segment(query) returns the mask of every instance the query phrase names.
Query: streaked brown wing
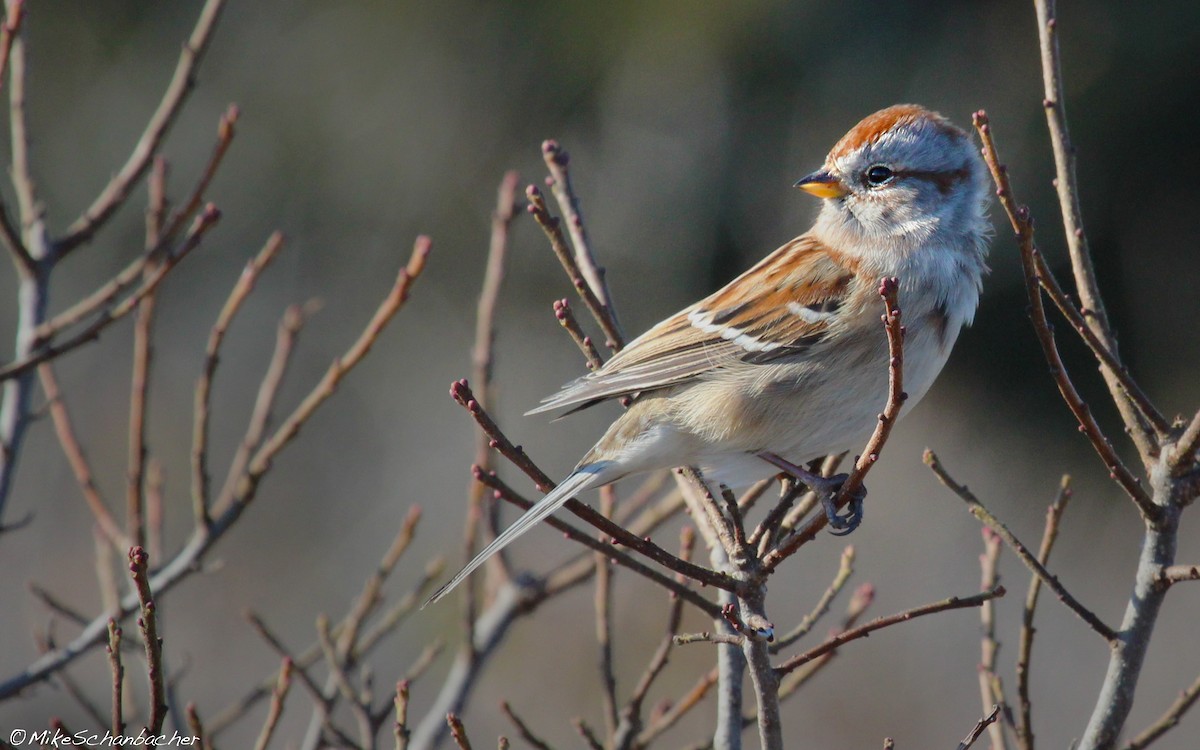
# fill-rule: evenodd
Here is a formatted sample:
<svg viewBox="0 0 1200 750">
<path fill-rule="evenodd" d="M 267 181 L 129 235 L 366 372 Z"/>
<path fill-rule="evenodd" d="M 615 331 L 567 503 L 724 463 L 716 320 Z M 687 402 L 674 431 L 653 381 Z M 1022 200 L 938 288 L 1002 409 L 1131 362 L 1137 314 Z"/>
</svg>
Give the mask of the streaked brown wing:
<svg viewBox="0 0 1200 750">
<path fill-rule="evenodd" d="M 854 273 L 851 262 L 805 234 L 780 248 L 719 291 L 663 321 L 636 339 L 599 369 L 569 384 L 529 414 L 573 406 L 582 408 L 602 400 L 677 384 L 735 361 L 763 363 L 802 352 L 823 337 L 847 295 Z"/>
</svg>

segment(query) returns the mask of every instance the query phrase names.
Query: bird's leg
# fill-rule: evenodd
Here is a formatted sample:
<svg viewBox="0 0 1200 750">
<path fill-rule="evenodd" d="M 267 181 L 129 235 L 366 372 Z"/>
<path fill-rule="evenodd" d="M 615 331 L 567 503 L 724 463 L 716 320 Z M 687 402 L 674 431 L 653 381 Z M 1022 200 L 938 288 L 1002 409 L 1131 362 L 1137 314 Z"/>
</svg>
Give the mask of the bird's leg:
<svg viewBox="0 0 1200 750">
<path fill-rule="evenodd" d="M 866 488 L 860 487 L 850 495 L 848 511 L 843 515 L 839 514 L 835 502 L 837 496 L 848 475 L 844 473 L 829 477 L 822 476 L 790 462 L 773 453 L 759 452 L 758 456 L 785 473 L 808 486 L 817 496 L 826 515 L 832 534 L 840 536 L 848 534 L 858 527 L 863 517 L 863 501 L 866 495 Z"/>
</svg>

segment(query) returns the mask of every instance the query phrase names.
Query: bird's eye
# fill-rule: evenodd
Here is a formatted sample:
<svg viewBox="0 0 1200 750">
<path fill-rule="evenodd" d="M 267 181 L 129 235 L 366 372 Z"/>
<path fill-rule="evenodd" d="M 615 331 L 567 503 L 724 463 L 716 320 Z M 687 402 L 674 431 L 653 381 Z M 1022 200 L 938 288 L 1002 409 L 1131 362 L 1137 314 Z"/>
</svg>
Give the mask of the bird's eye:
<svg viewBox="0 0 1200 750">
<path fill-rule="evenodd" d="M 882 165 L 876 165 L 869 168 L 865 173 L 865 178 L 868 185 L 875 187 L 883 185 L 891 181 L 894 177 L 894 173 L 889 167 Z"/>
</svg>

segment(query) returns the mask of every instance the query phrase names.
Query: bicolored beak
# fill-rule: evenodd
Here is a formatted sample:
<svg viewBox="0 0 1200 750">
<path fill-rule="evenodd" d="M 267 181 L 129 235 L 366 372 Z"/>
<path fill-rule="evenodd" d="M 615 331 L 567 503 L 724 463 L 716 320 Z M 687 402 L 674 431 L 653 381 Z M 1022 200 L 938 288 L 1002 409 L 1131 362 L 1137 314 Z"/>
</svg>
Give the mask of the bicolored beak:
<svg viewBox="0 0 1200 750">
<path fill-rule="evenodd" d="M 846 195 L 849 191 L 839 179 L 826 170 L 822 169 L 808 175 L 796 182 L 794 186 L 822 199 L 840 198 Z"/>
</svg>

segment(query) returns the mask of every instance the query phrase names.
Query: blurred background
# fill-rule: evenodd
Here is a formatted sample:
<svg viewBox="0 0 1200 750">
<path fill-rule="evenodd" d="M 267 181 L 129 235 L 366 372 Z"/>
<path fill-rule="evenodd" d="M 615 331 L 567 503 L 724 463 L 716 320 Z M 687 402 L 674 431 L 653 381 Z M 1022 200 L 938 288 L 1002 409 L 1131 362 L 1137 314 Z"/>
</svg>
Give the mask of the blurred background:
<svg viewBox="0 0 1200 750">
<path fill-rule="evenodd" d="M 166 147 L 177 200 L 207 159 L 219 116 L 232 101 L 241 108 L 237 139 L 208 197 L 225 212 L 220 225 L 160 293 L 148 447 L 166 469 L 168 553 L 191 530 L 187 496 L 192 394 L 208 330 L 244 262 L 277 227 L 290 239 L 230 333 L 214 393 L 214 475 L 239 441 L 285 305 L 317 298 L 324 304 L 305 331 L 279 407 L 285 414 L 361 329 L 420 232 L 434 237 L 433 257 L 410 302 L 369 357 L 277 463 L 250 512 L 214 551 L 212 572 L 191 578 L 163 601 L 166 655 L 184 676 L 179 695 L 213 714 L 279 665 L 240 615 L 253 607 L 297 650 L 311 642 L 317 613 L 342 614 L 415 502 L 427 509 L 419 536 L 389 590 L 406 592 L 430 556 L 459 549 L 474 426 L 445 393 L 450 380 L 466 375 L 496 185 L 507 168 L 542 181 L 541 140 L 556 137 L 567 147 L 587 224 L 627 331 L 633 335 L 722 283 L 810 225 L 817 202 L 791 188 L 860 117 L 895 102 L 921 102 L 967 127 L 972 111 L 985 107 L 1018 192 L 1039 221 L 1038 243 L 1067 279 L 1044 117 L 1033 7 L 1028 3 L 812 1 L 554 3 L 231 2 L 199 74 L 199 84 Z M 1141 526 L 1059 400 L 1027 321 L 1015 247 L 1000 209 L 982 306 L 935 388 L 896 432 L 871 480 L 866 522 L 854 535 L 859 582 L 876 584 L 875 616 L 979 588 L 980 527 L 919 461 L 925 445 L 1033 546 L 1062 473 L 1074 476 L 1076 490 L 1051 567 L 1082 601 L 1116 624 L 1131 586 Z M 1068 114 L 1077 149 L 1084 214 L 1099 277 L 1128 364 L 1168 417 L 1200 406 L 1197 239 L 1200 5 L 1183 0 L 1153 4 L 1066 0 L 1060 9 Z M 201 4 L 63 0 L 28 7 L 29 103 L 35 170 L 52 229 L 61 232 L 123 163 L 164 89 Z M 952 747 L 978 719 L 978 612 L 970 609 L 903 625 L 845 647 L 817 682 L 784 705 L 790 747 L 872 748 L 891 735 L 901 748 Z M 37 657 L 32 631 L 47 627 L 48 613 L 25 590 L 35 580 L 90 616 L 102 610 L 94 582 L 91 522 L 46 419 L 31 428 L 5 522 L 33 512 L 32 524 L 0 539 L 0 676 L 13 674 Z M 571 292 L 538 227 L 523 217 L 514 224 L 511 263 L 499 315 L 496 417 L 552 475 L 563 476 L 616 412 L 606 406 L 553 425 L 521 413 L 583 370 L 580 355 L 552 318 L 550 302 Z M 549 741 L 574 745 L 573 715 L 600 725 L 590 591 L 580 588 L 517 627 L 482 681 L 464 718 L 477 744 L 512 731 L 496 708 L 507 697 Z M 115 508 L 123 495 L 130 363 L 129 321 L 59 362 L 58 371 L 102 490 Z M 1052 597 L 1043 596 L 1032 677 L 1036 732 L 1043 747 L 1066 747 L 1088 719 L 1108 649 Z M 1195 640 L 1200 592 L 1183 586 L 1167 600 L 1128 729 L 1140 731 L 1200 672 Z M 142 189 L 100 237 L 57 272 L 52 300 L 58 310 L 127 264 L 142 249 Z M 618 676 L 625 695 L 663 632 L 665 599 L 618 571 Z M 834 573 L 844 542 L 823 535 L 772 581 L 771 616 L 788 627 L 809 610 Z M 456 601 L 424 611 L 371 662 L 381 687 L 403 671 L 432 637 L 457 633 Z M 0 706 L 0 725 L 39 728 L 54 714 L 77 728 L 88 722 L 60 689 L 44 685 Z M 1002 666 L 1009 689 L 1027 572 L 1005 552 L 1001 573 L 1011 593 L 997 605 Z M 1116 440 L 1121 434 L 1089 355 L 1068 338 L 1063 343 L 1078 384 Z M 539 529 L 513 548 L 513 560 L 541 571 L 574 550 L 551 531 Z M 687 689 L 713 656 L 705 645 L 679 650 L 652 701 Z M 11 352 L 16 281 L 8 263 L 0 271 L 0 345 Z M 71 670 L 104 703 L 108 669 L 98 651 Z M 280 732 L 298 739 L 308 717 L 308 699 L 294 691 Z M 422 715 L 449 661 L 445 656 L 414 690 L 413 713 Z M 1156 748 L 1195 749 L 1200 717 L 1191 716 Z M 709 719 L 703 710 L 669 735 L 665 747 L 703 738 Z M 1194 519 L 1186 521 L 1178 561 L 1200 559 Z M 247 745 L 261 724 L 261 709 L 221 744 Z M 76 631 L 59 622 L 61 642 Z"/>
</svg>

